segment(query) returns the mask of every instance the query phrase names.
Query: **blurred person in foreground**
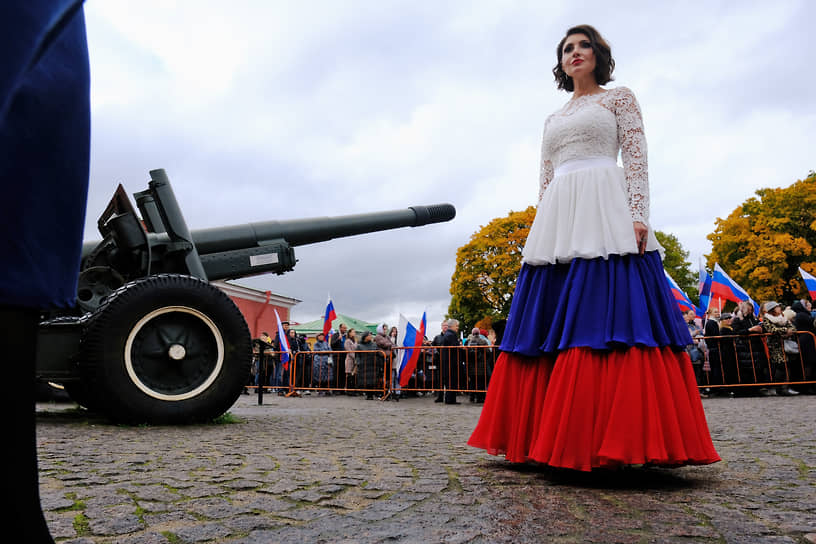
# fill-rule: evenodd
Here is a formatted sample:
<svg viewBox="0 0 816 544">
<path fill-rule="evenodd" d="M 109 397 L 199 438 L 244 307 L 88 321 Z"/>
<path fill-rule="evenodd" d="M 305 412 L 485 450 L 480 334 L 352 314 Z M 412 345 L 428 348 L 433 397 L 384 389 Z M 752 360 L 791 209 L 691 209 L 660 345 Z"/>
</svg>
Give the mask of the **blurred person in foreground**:
<svg viewBox="0 0 816 544">
<path fill-rule="evenodd" d="M 13 524 L 16 542 L 53 542 L 40 506 L 35 429 L 35 368 L 37 335 L 41 312 L 52 307 L 74 307 L 87 199 L 90 139 L 89 63 L 82 1 L 28 0 L 0 3 L 0 177 L 4 194 L 0 202 L 0 253 L 4 262 L 0 270 L 0 355 L 5 369 L 3 399 L 13 412 L 4 429 L 8 455 L 5 460 L 8 477 L 4 480 L 7 502 L 5 517 Z"/>
</svg>

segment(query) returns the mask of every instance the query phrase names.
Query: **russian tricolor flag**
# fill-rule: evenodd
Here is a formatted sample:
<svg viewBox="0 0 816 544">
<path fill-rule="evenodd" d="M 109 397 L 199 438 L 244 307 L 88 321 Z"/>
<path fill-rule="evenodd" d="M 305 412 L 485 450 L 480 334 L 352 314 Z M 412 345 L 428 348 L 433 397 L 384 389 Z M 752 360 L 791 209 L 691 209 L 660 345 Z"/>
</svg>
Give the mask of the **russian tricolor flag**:
<svg viewBox="0 0 816 544">
<path fill-rule="evenodd" d="M 799 271 L 805 283 L 810 295 L 812 300 L 816 300 L 816 277 L 815 277 L 799 267 Z"/>
<path fill-rule="evenodd" d="M 700 261 L 699 276 L 698 290 L 700 306 L 700 310 L 704 312 L 708 309 L 711 297 L 712 279 L 706 270 L 701 259 Z"/>
<path fill-rule="evenodd" d="M 681 311 L 685 312 L 693 309 L 698 317 L 702 317 L 700 309 L 695 305 L 691 301 L 664 268 L 664 273 L 674 297 Z"/>
<path fill-rule="evenodd" d="M 406 387 L 416 367 L 425 335 L 426 327 L 426 314 L 424 311 L 421 321 L 419 329 L 416 329 L 401 313 L 399 321 L 397 345 L 408 349 L 401 349 L 397 367 L 398 371 L 398 380 L 401 387 Z"/>
<path fill-rule="evenodd" d="M 718 263 L 715 264 L 711 290 L 711 299 L 726 300 L 738 303 L 742 301 L 747 300 L 751 302 L 755 310 L 755 314 L 758 314 L 758 305 L 748 294 L 744 289 L 728 276 Z"/>
<path fill-rule="evenodd" d="M 332 327 L 332 323 L 337 317 L 331 298 L 329 296 L 327 304 L 324 315 L 323 332 L 324 336 L 327 336 L 330 331 Z M 328 338 L 325 339 L 328 341 Z"/>
<path fill-rule="evenodd" d="M 283 365 L 283 368 L 288 370 L 290 357 L 290 350 L 288 344 L 288 339 L 284 330 L 279 316 L 277 310 L 274 311 L 278 324 L 278 333 L 280 352 L 281 350 L 280 359 Z"/>
</svg>

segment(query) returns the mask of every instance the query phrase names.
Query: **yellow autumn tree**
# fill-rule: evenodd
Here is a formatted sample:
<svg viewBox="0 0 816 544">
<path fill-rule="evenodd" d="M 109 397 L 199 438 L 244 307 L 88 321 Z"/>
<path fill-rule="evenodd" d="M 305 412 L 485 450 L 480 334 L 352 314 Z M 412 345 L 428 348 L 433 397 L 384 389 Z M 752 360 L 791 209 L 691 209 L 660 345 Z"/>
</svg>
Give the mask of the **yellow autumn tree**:
<svg viewBox="0 0 816 544">
<path fill-rule="evenodd" d="M 450 292 L 452 296 L 448 311 L 449 317 L 456 318 L 466 326 L 470 327 L 486 318 L 492 321 L 506 318 L 509 311 L 516 280 L 521 267 L 521 252 L 535 216 L 535 208 L 531 206 L 525 210 L 517 212 L 511 211 L 507 216 L 494 219 L 471 236 L 470 241 L 457 250 L 456 268 L 452 277 Z"/>
<path fill-rule="evenodd" d="M 807 296 L 807 291 L 798 272 L 799 266 L 811 273 L 816 272 L 816 179 L 816 173 L 810 172 L 809 176 L 785 188 L 773 189 L 761 189 L 724 219 L 717 218 L 714 232 L 707 236 L 712 243 L 712 253 L 706 257 L 710 269 L 717 261 L 727 273 L 757 300 L 778 300 L 787 302 Z"/>
</svg>

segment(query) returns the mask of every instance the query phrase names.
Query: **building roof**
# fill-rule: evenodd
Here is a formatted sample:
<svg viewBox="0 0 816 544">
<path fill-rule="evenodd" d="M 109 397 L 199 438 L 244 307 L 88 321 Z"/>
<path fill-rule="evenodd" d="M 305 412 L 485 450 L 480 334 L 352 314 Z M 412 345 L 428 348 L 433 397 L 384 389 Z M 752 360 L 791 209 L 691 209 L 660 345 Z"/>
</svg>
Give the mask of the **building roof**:
<svg viewBox="0 0 816 544">
<path fill-rule="evenodd" d="M 332 321 L 332 329 L 337 330 L 341 324 L 345 324 L 347 327 L 352 328 L 356 331 L 368 331 L 374 333 L 378 324 L 368 322 L 342 314 L 337 314 L 337 318 Z M 309 322 L 290 326 L 297 332 L 303 334 L 316 334 L 323 331 L 323 317 Z"/>
<path fill-rule="evenodd" d="M 219 288 L 228 295 L 256 302 L 267 303 L 265 302 L 286 308 L 291 308 L 302 301 L 298 299 L 273 293 L 269 293 L 269 300 L 266 299 L 266 292 L 253 288 L 225 281 L 212 281 L 211 284 Z"/>
</svg>

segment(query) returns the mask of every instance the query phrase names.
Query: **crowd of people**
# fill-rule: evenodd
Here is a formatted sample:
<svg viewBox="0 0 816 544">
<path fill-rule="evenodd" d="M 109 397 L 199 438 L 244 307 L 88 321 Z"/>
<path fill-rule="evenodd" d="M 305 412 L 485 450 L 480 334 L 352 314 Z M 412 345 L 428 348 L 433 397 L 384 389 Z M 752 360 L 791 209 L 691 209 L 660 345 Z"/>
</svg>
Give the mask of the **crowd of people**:
<svg viewBox="0 0 816 544">
<path fill-rule="evenodd" d="M 398 401 L 404 395 L 420 395 L 430 392 L 436 392 L 436 403 L 458 404 L 457 396 L 464 391 L 469 393 L 471 403 L 483 402 L 495 358 L 496 337 L 494 332 L 474 327 L 466 338 L 460 337 L 458 320 L 448 319 L 442 323 L 441 332 L 432 339 L 425 337 L 413 371 L 404 389 L 400 385 L 398 366 L 404 349 L 398 345 L 398 329 L 384 324 L 379 325 L 375 333 L 367 330 L 357 331 L 342 324 L 327 336 L 319 333 L 312 339 L 291 329 L 287 321 L 281 324 L 288 341 L 288 359 L 282 352 L 282 346 L 278 334 L 272 337 L 265 331 L 254 341 L 255 353 L 251 385 L 265 387 L 282 396 L 292 389 L 308 394 L 317 389 L 317 395 L 348 394 L 362 394 L 369 400 L 384 392 L 384 399 Z"/>
<path fill-rule="evenodd" d="M 704 319 L 698 318 L 693 310 L 685 313 L 685 318 L 694 343 L 687 347 L 702 395 L 713 394 L 717 395 L 758 394 L 768 396 L 783 395 L 788 396 L 803 393 L 816 393 L 814 384 L 794 384 L 816 379 L 816 345 L 813 334 L 816 334 L 816 312 L 809 301 L 802 299 L 786 307 L 775 301 L 763 302 L 756 313 L 753 303 L 747 300 L 740 303 L 734 312 L 722 312 L 716 307 L 709 308 Z M 771 387 L 764 385 L 771 383 L 785 383 L 786 385 Z"/>
<path fill-rule="evenodd" d="M 498 343 L 494 332 L 474 327 L 467 336 L 459 333 L 459 321 L 452 319 L 442 322 L 440 332 L 432 338 L 425 337 L 419 358 L 404 391 L 400 385 L 397 368 L 400 352 L 397 327 L 380 324 L 375 332 L 355 330 L 342 324 L 328 335 L 320 333 L 310 338 L 291 329 L 288 322 L 282 323 L 288 342 L 290 362 L 286 363 L 280 356 L 281 345 L 277 332 L 273 338 L 265 331 L 255 341 L 256 355 L 251 385 L 263 385 L 282 396 L 292 387 L 307 394 L 317 389 L 317 395 L 360 394 L 371 400 L 385 391 L 385 398 L 397 401 L 403 396 L 434 392 L 438 403 L 458 404 L 458 395 L 467 394 L 473 403 L 483 402 L 498 351 Z M 683 314 L 693 341 L 687 348 L 702 396 L 756 394 L 767 396 L 816 393 L 816 385 L 795 383 L 816 380 L 816 343 L 810 333 L 816 334 L 816 311 L 808 300 L 799 300 L 784 308 L 778 302 L 770 301 L 761 304 L 757 315 L 751 302 L 743 300 L 733 312 L 721 312 L 715 307 L 710 308 L 702 320 L 692 310 Z M 787 385 L 769 386 L 769 382 Z M 290 367 L 296 373 L 290 377 Z"/>
</svg>

